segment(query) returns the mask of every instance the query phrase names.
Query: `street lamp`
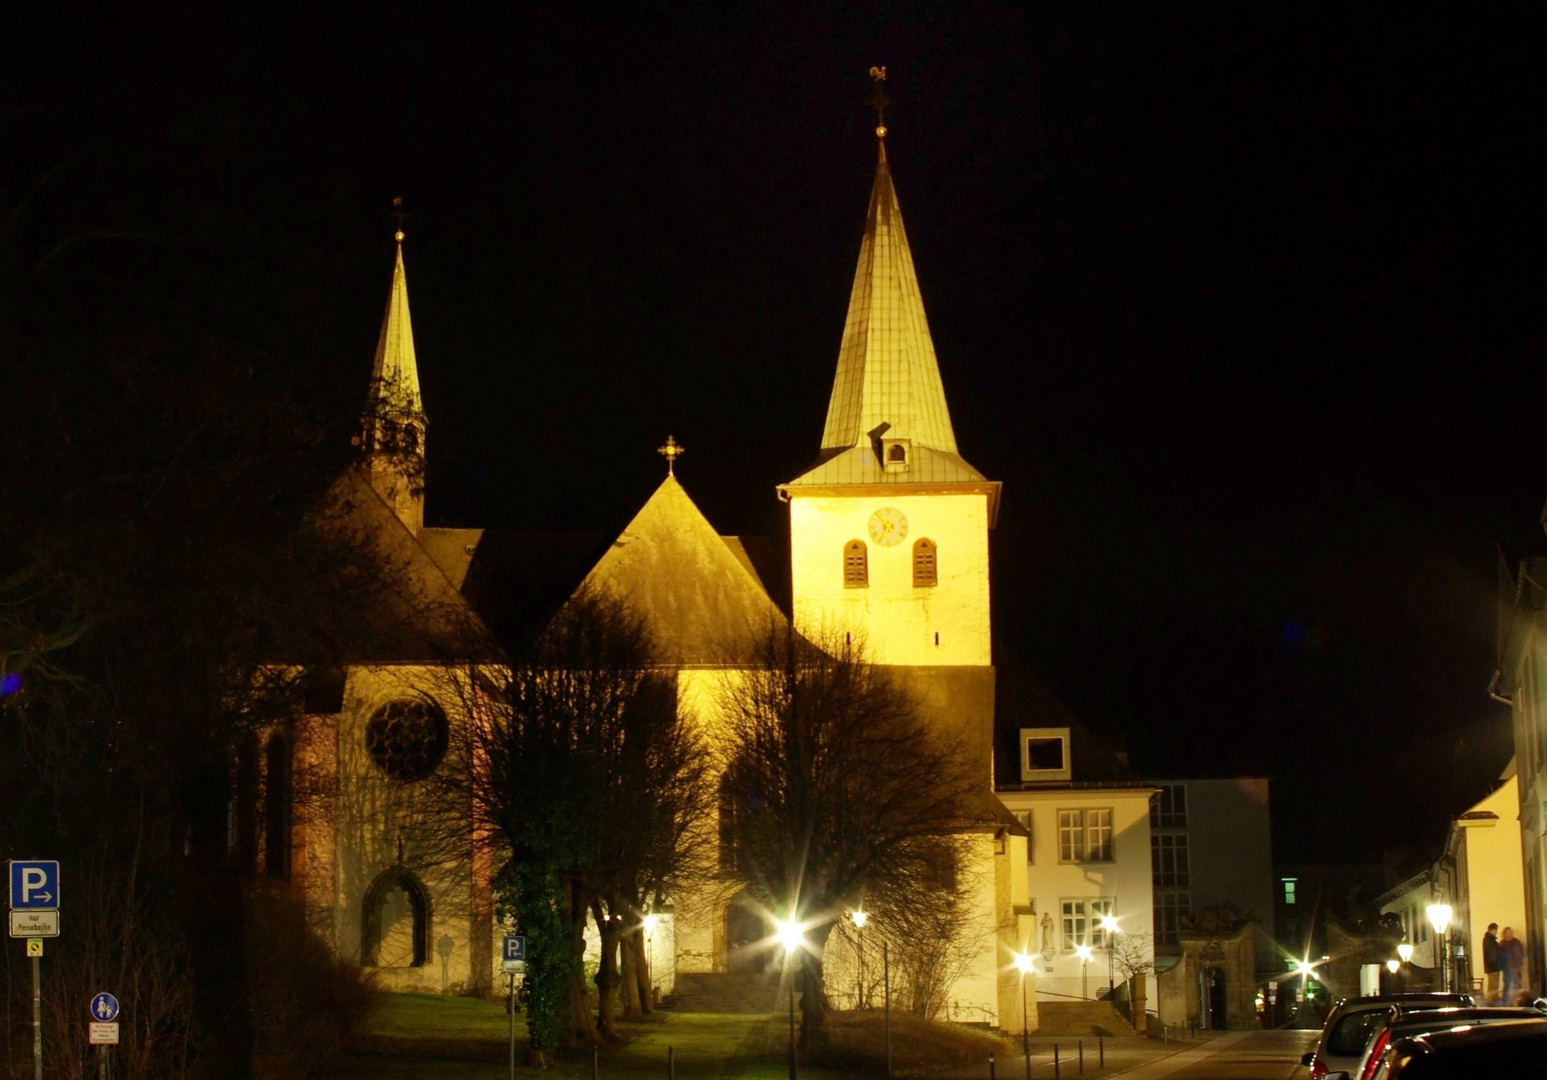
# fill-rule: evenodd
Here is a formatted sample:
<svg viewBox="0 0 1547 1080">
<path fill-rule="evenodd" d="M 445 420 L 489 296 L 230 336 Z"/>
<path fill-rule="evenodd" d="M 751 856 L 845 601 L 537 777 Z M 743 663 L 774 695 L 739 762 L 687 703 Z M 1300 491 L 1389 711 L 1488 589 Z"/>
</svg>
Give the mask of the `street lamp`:
<svg viewBox="0 0 1547 1080">
<path fill-rule="evenodd" d="M 1075 951 L 1082 964 L 1082 998 L 1088 999 L 1088 970 L 1087 965 L 1092 953 L 1091 947 L 1087 945 L 1079 945 Z"/>
<path fill-rule="evenodd" d="M 1447 952 L 1448 938 L 1447 933 L 1453 914 L 1451 906 L 1444 903 L 1435 903 L 1427 906 L 1426 915 L 1438 939 L 1437 946 L 1437 964 L 1441 969 L 1442 980 L 1441 989 L 1448 992 L 1450 988 L 1450 975 Z"/>
<path fill-rule="evenodd" d="M 1308 996 L 1308 981 L 1313 969 L 1313 965 L 1307 960 L 1303 959 L 1297 962 L 1297 970 L 1302 979 L 1302 985 L 1300 995 L 1300 1000 L 1303 1005 Z"/>
<path fill-rule="evenodd" d="M 1390 959 L 1386 963 L 1387 970 L 1394 976 L 1399 970 L 1401 966 L 1401 961 L 1394 959 Z"/>
<path fill-rule="evenodd" d="M 1023 1054 L 1025 1058 L 1027 1079 L 1030 1080 L 1031 1070 L 1029 1052 L 1029 1026 L 1027 1000 L 1026 975 L 1033 969 L 1033 960 L 1029 952 L 1020 952 L 1014 956 L 1014 965 L 1020 974 L 1023 1004 Z"/>
<path fill-rule="evenodd" d="M 1410 962 L 1414 951 L 1414 947 L 1412 943 L 1404 941 L 1397 945 L 1396 949 L 1401 963 L 1406 964 Z"/>
<path fill-rule="evenodd" d="M 653 933 L 659 922 L 659 915 L 652 913 L 645 915 L 642 920 L 646 947 L 644 960 L 651 989 L 652 1005 L 655 987 L 653 969 Z"/>
<path fill-rule="evenodd" d="M 856 1000 L 856 1008 L 864 1009 L 864 962 L 863 933 L 869 914 L 859 907 L 850 913 L 850 918 L 858 933 L 858 990 Z"/>
<path fill-rule="evenodd" d="M 1108 955 L 1109 983 L 1109 1003 L 1115 1008 L 1113 1001 L 1115 995 L 1115 975 L 1113 959 L 1114 953 L 1115 934 L 1118 928 L 1118 920 L 1109 912 L 1101 917 L 1100 926 L 1105 936 Z"/>
<path fill-rule="evenodd" d="M 796 951 L 802 944 L 803 936 L 801 925 L 793 920 L 788 920 L 777 923 L 777 936 L 785 951 L 786 972 L 789 977 L 789 1048 L 788 1071 L 790 1080 L 796 1080 L 797 1074 L 795 1032 L 794 987 L 794 979 L 790 972 L 790 962 Z"/>
</svg>

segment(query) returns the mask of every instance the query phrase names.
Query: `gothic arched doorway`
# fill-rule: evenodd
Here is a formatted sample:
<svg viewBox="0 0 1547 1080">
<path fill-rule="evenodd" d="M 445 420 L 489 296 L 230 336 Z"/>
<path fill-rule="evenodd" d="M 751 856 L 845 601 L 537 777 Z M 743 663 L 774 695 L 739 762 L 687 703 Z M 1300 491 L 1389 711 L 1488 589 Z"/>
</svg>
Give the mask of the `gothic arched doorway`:
<svg viewBox="0 0 1547 1080">
<path fill-rule="evenodd" d="M 368 889 L 362 904 L 361 961 L 363 965 L 383 967 L 419 967 L 428 963 L 430 956 L 430 904 L 427 890 L 413 873 L 401 866 L 382 872 Z"/>
</svg>

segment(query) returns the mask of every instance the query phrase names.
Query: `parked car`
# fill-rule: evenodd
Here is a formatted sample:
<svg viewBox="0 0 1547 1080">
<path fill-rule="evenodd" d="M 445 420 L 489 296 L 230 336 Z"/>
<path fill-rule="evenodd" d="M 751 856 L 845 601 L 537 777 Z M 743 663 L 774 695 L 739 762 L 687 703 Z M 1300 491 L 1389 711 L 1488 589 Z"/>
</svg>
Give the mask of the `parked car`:
<svg viewBox="0 0 1547 1080">
<path fill-rule="evenodd" d="M 1435 1080 L 1454 1077 L 1477 1078 L 1505 1077 L 1522 1080 L 1547 1078 L 1547 1018 L 1502 1021 L 1475 1027 L 1464 1026 L 1402 1039 L 1388 1046 L 1375 1073 L 1376 1080 Z"/>
<path fill-rule="evenodd" d="M 1404 1006 L 1392 1006 L 1370 1034 L 1364 1053 L 1357 1067 L 1347 1074 L 1351 1080 L 1372 1080 L 1387 1046 L 1404 1038 L 1416 1037 L 1422 1034 L 1465 1026 L 1477 1026 L 1504 1021 L 1545 1018 L 1542 1010 L 1522 1007 L 1472 1007 L 1418 1008 L 1409 1010 Z"/>
<path fill-rule="evenodd" d="M 1357 1069 L 1372 1032 L 1395 1007 L 1403 1009 L 1471 1006 L 1475 1003 L 1469 993 L 1407 993 L 1349 998 L 1339 1001 L 1328 1016 L 1314 1049 L 1303 1056 L 1301 1063 L 1309 1069 L 1311 1080 L 1325 1080 L 1331 1072 L 1350 1072 Z"/>
</svg>

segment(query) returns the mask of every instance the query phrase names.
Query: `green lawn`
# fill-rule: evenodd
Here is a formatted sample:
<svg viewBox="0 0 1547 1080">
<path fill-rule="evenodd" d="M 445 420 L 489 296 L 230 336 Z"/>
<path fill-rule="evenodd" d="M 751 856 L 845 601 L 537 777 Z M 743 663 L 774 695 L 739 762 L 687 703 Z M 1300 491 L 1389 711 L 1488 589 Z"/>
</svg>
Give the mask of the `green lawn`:
<svg viewBox="0 0 1547 1080">
<path fill-rule="evenodd" d="M 328 1080 L 380 1077 L 386 1080 L 492 1080 L 508 1076 L 509 1021 L 501 1004 L 474 999 L 382 994 L 377 1011 L 351 1052 L 322 1075 Z M 602 1078 L 665 1078 L 668 1048 L 675 1049 L 675 1075 L 683 1080 L 720 1079 L 785 1080 L 786 1017 L 713 1014 L 658 1013 L 648 1020 L 621 1024 L 625 1045 L 600 1051 L 598 1075 Z M 986 1048 L 996 1040 L 960 1028 L 897 1017 L 894 1032 L 899 1073 L 920 1065 L 986 1057 Z M 881 1046 L 879 1013 L 865 1015 L 833 1014 L 830 1023 L 835 1045 L 831 1062 L 844 1068 L 818 1068 L 802 1063 L 800 1076 L 828 1080 L 880 1071 L 868 1067 Z M 518 1077 L 589 1078 L 590 1057 L 583 1054 L 545 1072 L 520 1065 L 526 1049 L 526 1027 L 519 1016 L 516 1023 Z"/>
</svg>

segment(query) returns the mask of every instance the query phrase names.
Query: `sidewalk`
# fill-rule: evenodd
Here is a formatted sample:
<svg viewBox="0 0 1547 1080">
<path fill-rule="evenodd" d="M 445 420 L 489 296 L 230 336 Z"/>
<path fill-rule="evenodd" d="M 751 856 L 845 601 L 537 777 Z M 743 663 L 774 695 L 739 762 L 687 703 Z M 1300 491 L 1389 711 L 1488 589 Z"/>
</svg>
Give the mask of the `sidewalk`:
<svg viewBox="0 0 1547 1080">
<path fill-rule="evenodd" d="M 1190 1061 L 1223 1048 L 1222 1039 L 1231 1041 L 1250 1032 L 1204 1034 L 1196 1038 L 1164 1040 L 1139 1036 L 1098 1038 L 1094 1036 L 1031 1037 L 1031 1075 L 1035 1080 L 1073 1080 L 1127 1076 L 1134 1080 L 1149 1075 L 1146 1067 L 1191 1053 Z M 1019 1048 L 1019 1041 L 1012 1038 L 1006 1044 L 1006 1051 L 996 1056 L 993 1069 L 994 1080 L 1026 1080 L 1026 1060 Z M 946 1074 L 947 1080 L 990 1080 L 989 1061 L 957 1069 Z M 1080 1063 L 1083 1047 L 1083 1071 Z"/>
</svg>

